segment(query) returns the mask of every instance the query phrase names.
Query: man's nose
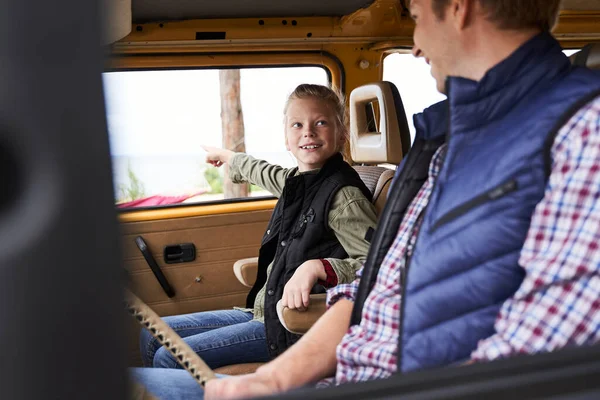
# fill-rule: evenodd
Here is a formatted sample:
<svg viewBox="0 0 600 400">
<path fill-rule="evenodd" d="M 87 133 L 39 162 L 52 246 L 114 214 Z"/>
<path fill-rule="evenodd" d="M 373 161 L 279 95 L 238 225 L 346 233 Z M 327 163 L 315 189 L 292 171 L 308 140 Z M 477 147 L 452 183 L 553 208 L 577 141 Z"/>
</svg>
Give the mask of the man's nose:
<svg viewBox="0 0 600 400">
<path fill-rule="evenodd" d="M 422 51 L 419 47 L 415 45 L 412 49 L 412 53 L 414 57 L 419 58 L 423 56 L 423 52 Z"/>
</svg>

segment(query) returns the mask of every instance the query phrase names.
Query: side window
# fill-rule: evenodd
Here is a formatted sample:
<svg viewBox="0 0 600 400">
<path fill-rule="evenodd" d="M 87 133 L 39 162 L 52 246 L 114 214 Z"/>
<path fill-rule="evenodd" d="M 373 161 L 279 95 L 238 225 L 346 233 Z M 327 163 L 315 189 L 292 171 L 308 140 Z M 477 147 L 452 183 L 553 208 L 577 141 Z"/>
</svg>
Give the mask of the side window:
<svg viewBox="0 0 600 400">
<path fill-rule="evenodd" d="M 427 64 L 423 58 L 416 58 L 411 54 L 402 54 L 394 53 L 385 57 L 383 65 L 383 79 L 394 83 L 397 87 L 402 98 L 411 134 L 411 139 L 414 140 L 415 132 L 413 121 L 413 115 L 422 111 L 429 106 L 445 99 L 447 97 L 437 91 L 435 79 L 431 75 L 431 68 Z"/>
<path fill-rule="evenodd" d="M 118 208 L 150 207 L 216 201 L 225 199 L 223 168 L 215 168 L 205 163 L 205 153 L 201 145 L 223 147 L 224 140 L 222 129 L 220 75 L 218 69 L 197 69 L 193 70 L 166 70 L 105 72 L 103 77 L 113 170 L 115 201 Z M 242 137 L 248 154 L 285 167 L 296 166 L 295 160 L 285 149 L 283 127 L 283 108 L 288 95 L 301 83 L 328 84 L 328 73 L 321 67 L 252 68 L 240 70 L 239 97 L 243 119 L 244 133 Z M 247 185 L 241 192 L 247 197 L 271 196 L 257 187 Z"/>
</svg>

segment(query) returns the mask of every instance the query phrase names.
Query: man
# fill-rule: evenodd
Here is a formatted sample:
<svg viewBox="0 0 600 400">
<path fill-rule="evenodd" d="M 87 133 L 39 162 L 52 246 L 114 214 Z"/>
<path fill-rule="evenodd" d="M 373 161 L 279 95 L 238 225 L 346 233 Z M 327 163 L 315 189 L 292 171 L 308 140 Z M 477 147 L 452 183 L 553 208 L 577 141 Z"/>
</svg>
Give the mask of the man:
<svg viewBox="0 0 600 400">
<path fill-rule="evenodd" d="M 600 342 L 600 202 L 600 118 L 600 75 L 584 69 L 573 69 L 549 32 L 558 14 L 559 0 L 411 0 L 410 9 L 416 24 L 413 54 L 428 61 L 439 90 L 449 98 L 416 117 L 417 139 L 397 176 L 360 279 L 352 284 L 339 286 L 328 293 L 329 310 L 298 343 L 276 359 L 250 375 L 209 381 L 206 390 L 206 398 L 229 398 L 278 393 L 335 376 L 336 385 L 388 377 L 392 374 L 446 365 L 487 361 L 522 353 L 550 351 L 569 345 L 582 345 Z M 139 378 L 166 398 L 175 393 L 151 382 L 157 372 L 136 372 Z M 194 390 L 194 381 L 179 374 L 178 391 Z"/>
</svg>

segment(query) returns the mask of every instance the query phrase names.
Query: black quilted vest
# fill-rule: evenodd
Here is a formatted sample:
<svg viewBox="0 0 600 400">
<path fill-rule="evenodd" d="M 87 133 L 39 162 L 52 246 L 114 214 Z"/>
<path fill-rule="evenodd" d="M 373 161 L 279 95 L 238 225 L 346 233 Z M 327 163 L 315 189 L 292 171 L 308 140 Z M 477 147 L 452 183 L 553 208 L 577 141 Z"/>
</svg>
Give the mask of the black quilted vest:
<svg viewBox="0 0 600 400">
<path fill-rule="evenodd" d="M 328 160 L 318 173 L 314 174 L 309 173 L 292 176 L 286 180 L 283 192 L 277 203 L 262 241 L 259 253 L 259 261 L 257 279 L 247 298 L 247 307 L 252 309 L 257 292 L 266 284 L 264 311 L 266 335 L 270 356 L 274 358 L 298 340 L 299 336 L 288 332 L 280 323 L 276 311 L 276 302 L 281 299 L 285 285 L 300 265 L 307 260 L 326 258 L 347 258 L 347 254 L 328 225 L 328 216 L 331 204 L 338 190 L 345 186 L 354 186 L 359 188 L 367 198 L 371 200 L 371 194 L 354 169 L 345 162 L 339 153 Z M 318 284 L 313 287 L 312 293 L 323 293 L 325 288 Z M 267 267 L 273 261 L 273 267 L 267 283 Z"/>
</svg>

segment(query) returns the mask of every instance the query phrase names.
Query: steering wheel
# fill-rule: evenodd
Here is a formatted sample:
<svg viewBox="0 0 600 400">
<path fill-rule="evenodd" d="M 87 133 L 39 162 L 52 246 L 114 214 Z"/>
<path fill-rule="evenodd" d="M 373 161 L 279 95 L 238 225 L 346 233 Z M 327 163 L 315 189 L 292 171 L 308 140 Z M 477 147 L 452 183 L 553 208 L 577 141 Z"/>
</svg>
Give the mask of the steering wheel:
<svg viewBox="0 0 600 400">
<path fill-rule="evenodd" d="M 204 388 L 206 382 L 215 378 L 215 374 L 207 365 L 172 328 L 167 325 L 152 309 L 127 289 L 125 291 L 125 302 L 127 311 L 145 328 L 158 340 L 160 344 L 170 351 L 181 366 L 190 373 L 200 386 Z"/>
</svg>

